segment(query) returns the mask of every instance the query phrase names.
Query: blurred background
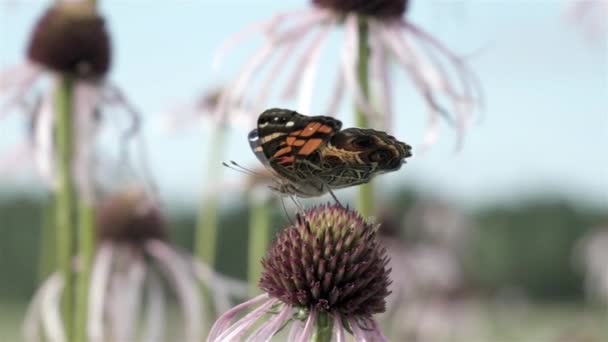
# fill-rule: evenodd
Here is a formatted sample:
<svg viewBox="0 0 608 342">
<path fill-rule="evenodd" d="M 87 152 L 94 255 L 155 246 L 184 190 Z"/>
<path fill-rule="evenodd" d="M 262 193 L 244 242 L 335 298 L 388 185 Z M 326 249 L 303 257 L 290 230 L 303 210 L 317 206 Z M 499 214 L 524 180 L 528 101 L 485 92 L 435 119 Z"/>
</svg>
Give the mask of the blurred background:
<svg viewBox="0 0 608 342">
<path fill-rule="evenodd" d="M 456 131 L 442 122 L 440 140 L 428 151 L 417 153 L 427 122 L 424 104 L 402 72 L 397 78 L 395 136 L 414 146 L 414 155 L 402 170 L 378 178 L 379 195 L 377 220 L 384 222 L 387 245 L 395 260 L 406 260 L 412 271 L 392 270 L 403 282 L 404 296 L 394 296 L 392 333 L 424 341 L 608 341 L 606 302 L 608 298 L 608 265 L 602 271 L 587 265 L 607 256 L 608 244 L 600 245 L 598 254 L 588 253 L 590 242 L 608 228 L 608 52 L 606 25 L 591 33 L 585 20 L 573 20 L 568 13 L 575 1 L 412 1 L 407 17 L 446 43 L 455 53 L 467 55 L 484 88 L 486 105 L 468 130 L 462 150 L 455 151 Z M 248 176 L 224 169 L 221 180 L 209 180 L 207 163 L 213 125 L 204 118 L 176 128 L 169 124 L 179 108 L 226 81 L 245 58 L 248 46 L 231 51 L 219 72 L 209 67 L 215 50 L 225 38 L 252 22 L 270 17 L 275 12 L 306 6 L 303 1 L 171 1 L 99 0 L 112 34 L 115 50 L 112 79 L 123 88 L 144 114 L 144 133 L 153 179 L 158 185 L 163 206 L 172 224 L 172 236 L 179 245 L 191 250 L 197 209 L 209 183 L 221 184 L 221 210 L 217 268 L 224 273 L 245 279 L 249 205 L 234 187 Z M 0 181 L 0 341 L 18 339 L 19 324 L 28 301 L 39 282 L 39 234 L 45 218 L 48 196 L 35 174 L 34 167 L 26 162 L 1 166 Z M 32 24 L 47 6 L 45 1 L 0 0 L 0 70 L 22 60 Z M 259 168 L 245 138 L 252 127 L 231 128 L 222 160 L 235 160 L 249 168 Z M 25 118 L 13 115 L 0 119 L 0 163 L 28 127 Z M 279 204 L 274 206 L 273 226 L 278 230 L 288 221 Z M 337 116 L 348 126 L 353 126 L 347 99 Z M 354 191 L 344 190 L 336 192 L 343 202 L 353 203 Z M 606 6 L 592 9 L 605 12 L 599 18 L 607 23 Z M 331 83 L 321 70 L 319 84 Z M 322 60 L 334 54 L 331 47 L 323 52 Z M 332 68 L 333 59 L 320 68 Z M 111 141 L 104 147 L 115 148 Z"/>
</svg>

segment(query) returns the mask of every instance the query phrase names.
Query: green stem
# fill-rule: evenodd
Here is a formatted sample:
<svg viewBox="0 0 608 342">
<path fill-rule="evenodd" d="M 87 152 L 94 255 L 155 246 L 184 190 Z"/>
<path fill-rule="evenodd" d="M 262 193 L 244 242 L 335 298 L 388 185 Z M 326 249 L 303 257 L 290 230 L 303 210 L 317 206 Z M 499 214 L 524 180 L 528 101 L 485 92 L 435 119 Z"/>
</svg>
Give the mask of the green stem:
<svg viewBox="0 0 608 342">
<path fill-rule="evenodd" d="M 80 268 L 76 280 L 76 300 L 74 328 L 74 341 L 85 341 L 87 336 L 86 331 L 88 299 L 88 293 L 90 282 L 91 267 L 95 248 L 95 220 L 94 209 L 92 205 L 86 201 L 81 199 L 79 206 L 78 227 L 79 231 L 78 238 L 78 249 L 80 258 Z"/>
<path fill-rule="evenodd" d="M 196 255 L 213 269 L 215 264 L 218 223 L 219 197 L 219 192 L 215 189 L 203 192 L 209 195 L 204 196 L 199 212 L 196 230 L 195 247 Z M 220 181 L 221 171 L 220 162 L 223 150 L 222 148 L 225 137 L 225 129 L 219 127 L 214 129 L 209 145 L 210 147 L 210 156 L 207 167 L 208 171 L 206 186 L 216 187 Z"/>
<path fill-rule="evenodd" d="M 267 251 L 271 224 L 271 209 L 269 201 L 266 199 L 255 198 L 255 193 L 252 193 L 250 197 L 249 226 L 248 251 L 248 281 L 251 295 L 259 293 L 258 284 L 263 270 L 261 262 Z"/>
<path fill-rule="evenodd" d="M 72 80 L 63 76 L 59 81 L 55 101 L 57 117 L 56 136 L 57 147 L 58 175 L 58 185 L 56 197 L 56 240 L 57 262 L 65 283 L 62 300 L 62 310 L 65 330 L 69 335 L 71 331 L 72 317 L 72 269 L 71 265 L 73 252 L 73 239 L 74 232 L 72 219 L 74 212 L 74 205 L 72 176 L 73 138 L 72 113 L 72 97 L 73 87 Z"/>
<path fill-rule="evenodd" d="M 358 31 L 359 41 L 357 55 L 358 53 L 357 64 L 357 80 L 362 90 L 364 98 L 369 99 L 370 95 L 369 86 L 369 65 L 370 49 L 368 44 L 369 36 L 369 26 L 366 18 L 362 16 L 358 16 Z M 374 208 L 373 209 L 374 193 L 372 183 L 368 183 L 359 186 L 357 205 L 358 210 L 363 217 L 367 217 L 373 214 Z M 355 109 L 356 117 L 356 126 L 364 128 L 370 126 L 364 111 L 357 105 Z"/>
<path fill-rule="evenodd" d="M 310 340 L 312 342 L 331 342 L 332 340 L 333 321 L 329 315 L 325 312 L 320 312 L 317 317 L 314 328 L 313 333 Z"/>
<path fill-rule="evenodd" d="M 39 283 L 44 282 L 51 273 L 54 272 L 57 266 L 56 262 L 55 247 L 53 242 L 56 239 L 55 234 L 56 223 L 55 214 L 56 210 L 55 199 L 55 194 L 51 193 L 48 197 L 43 206 L 42 213 L 41 231 L 39 237 L 39 249 L 40 249 L 38 265 L 38 271 Z"/>
</svg>

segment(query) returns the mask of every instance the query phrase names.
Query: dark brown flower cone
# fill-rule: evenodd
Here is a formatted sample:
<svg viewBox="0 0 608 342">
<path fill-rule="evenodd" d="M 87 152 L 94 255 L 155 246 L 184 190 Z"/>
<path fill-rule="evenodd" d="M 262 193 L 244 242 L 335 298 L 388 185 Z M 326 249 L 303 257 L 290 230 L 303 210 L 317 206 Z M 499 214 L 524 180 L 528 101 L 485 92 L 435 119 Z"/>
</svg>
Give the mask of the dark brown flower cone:
<svg viewBox="0 0 608 342">
<path fill-rule="evenodd" d="M 110 196 L 100 203 L 97 210 L 97 219 L 96 223 L 97 237 L 98 241 L 110 241 L 139 245 L 150 239 L 168 240 L 168 235 L 165 222 L 159 209 L 148 199 L 146 194 L 140 189 L 134 188 Z"/>
<path fill-rule="evenodd" d="M 388 291 L 390 270 L 386 268 L 388 260 L 385 249 L 380 246 L 376 238 L 377 227 L 367 223 L 355 212 L 337 205 L 316 207 L 297 219 L 296 225 L 287 227 L 279 233 L 271 248 L 262 262 L 264 269 L 259 287 L 273 297 L 293 306 L 355 316 L 367 316 L 385 311 L 385 298 L 390 292 Z"/>
<path fill-rule="evenodd" d="M 361 15 L 385 19 L 401 17 L 407 10 L 409 0 L 314 0 L 311 2 L 320 7 L 331 9 L 338 12 L 347 13 L 354 12 Z"/>
<path fill-rule="evenodd" d="M 110 38 L 105 26 L 104 19 L 97 14 L 95 7 L 91 2 L 82 1 L 74 3 L 62 3 L 55 5 L 48 9 L 38 21 L 31 36 L 27 52 L 29 59 L 59 73 L 81 78 L 96 78 L 103 77 L 109 70 L 111 62 L 111 49 Z"/>
</svg>

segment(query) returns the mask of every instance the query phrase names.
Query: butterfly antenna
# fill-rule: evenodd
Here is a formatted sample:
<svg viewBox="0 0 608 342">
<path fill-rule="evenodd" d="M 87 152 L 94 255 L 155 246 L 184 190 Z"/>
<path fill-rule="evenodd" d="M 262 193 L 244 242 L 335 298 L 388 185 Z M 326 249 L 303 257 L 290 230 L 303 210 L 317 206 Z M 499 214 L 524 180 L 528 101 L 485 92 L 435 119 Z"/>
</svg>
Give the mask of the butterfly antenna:
<svg viewBox="0 0 608 342">
<path fill-rule="evenodd" d="M 244 167 L 232 160 L 231 159 L 230 164 L 223 162 L 222 161 L 222 165 L 226 167 L 235 171 L 243 173 L 248 175 L 255 176 L 263 177 L 262 175 L 249 169 Z"/>
</svg>

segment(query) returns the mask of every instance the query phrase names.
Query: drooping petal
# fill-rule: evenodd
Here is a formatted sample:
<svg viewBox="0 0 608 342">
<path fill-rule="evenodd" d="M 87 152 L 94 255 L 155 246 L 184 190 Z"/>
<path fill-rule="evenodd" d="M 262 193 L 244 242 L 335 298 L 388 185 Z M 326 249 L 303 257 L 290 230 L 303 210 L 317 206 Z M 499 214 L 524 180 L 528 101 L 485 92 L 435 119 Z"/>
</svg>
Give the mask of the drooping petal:
<svg viewBox="0 0 608 342">
<path fill-rule="evenodd" d="M 205 321 L 199 295 L 200 291 L 194 278 L 184 261 L 176 252 L 163 242 L 158 240 L 151 240 L 146 243 L 146 251 L 160 262 L 161 268 L 167 275 L 169 280 L 173 283 L 180 306 L 183 312 L 185 339 L 187 341 L 200 341 L 202 337 L 203 325 Z"/>
<path fill-rule="evenodd" d="M 50 341 L 57 342 L 67 341 L 61 314 L 61 298 L 64 285 L 64 279 L 60 273 L 56 273 L 51 276 L 43 290 L 43 295 L 41 303 L 42 321 L 45 334 Z"/>
<path fill-rule="evenodd" d="M 392 92 L 392 84 L 389 72 L 389 63 L 385 47 L 376 36 L 370 36 L 373 52 L 371 57 L 372 61 L 372 79 L 376 79 L 379 83 L 380 89 L 378 93 L 380 100 L 380 111 L 383 115 L 382 125 L 381 127 L 385 130 L 390 130 L 393 126 L 393 112 L 392 103 L 393 99 Z"/>
<path fill-rule="evenodd" d="M 229 327 L 218 336 L 217 339 L 209 339 L 209 341 L 231 341 L 236 340 L 243 336 L 249 328 L 254 325 L 259 318 L 266 314 L 269 309 L 274 305 L 278 303 L 278 300 L 274 299 L 271 299 L 242 318 Z M 218 321 L 224 317 L 223 315 Z"/>
<path fill-rule="evenodd" d="M 219 69 L 223 60 L 225 55 L 233 48 L 246 38 L 259 32 L 272 32 L 286 20 L 296 16 L 299 18 L 311 16 L 317 12 L 313 9 L 305 10 L 300 9 L 297 10 L 281 13 L 275 15 L 269 19 L 251 24 L 225 40 L 223 42 L 217 50 L 212 59 L 212 68 L 215 70 Z"/>
<path fill-rule="evenodd" d="M 135 333 L 139 324 L 138 318 L 141 307 L 141 298 L 143 291 L 143 282 L 145 278 L 146 268 L 144 263 L 140 256 L 132 256 L 133 258 L 130 262 L 123 279 L 123 287 L 111 290 L 121 292 L 120 300 L 123 302 L 116 306 L 122 311 L 120 314 L 114 313 L 116 318 L 113 325 L 114 329 L 114 335 L 117 341 L 133 341 L 135 337 Z"/>
<path fill-rule="evenodd" d="M 34 161 L 38 172 L 41 177 L 51 189 L 55 189 L 57 185 L 55 164 L 56 160 L 56 149 L 53 135 L 55 122 L 54 97 L 54 91 L 49 91 L 43 94 L 37 112 L 34 113 L 33 142 Z"/>
<path fill-rule="evenodd" d="M 108 287 L 109 279 L 112 263 L 112 256 L 114 252 L 114 247 L 108 243 L 102 243 L 99 247 L 94 260 L 91 273 L 88 308 L 87 317 L 88 317 L 87 328 L 89 339 L 92 341 L 102 341 L 105 339 L 104 334 L 104 310 L 106 299 L 106 291 Z"/>
<path fill-rule="evenodd" d="M 309 46 L 304 49 L 294 68 L 285 88 L 282 96 L 285 98 L 290 98 L 294 96 L 298 87 L 301 92 L 312 91 L 308 89 L 313 85 L 315 73 L 318 66 L 317 62 L 320 55 L 320 52 L 332 29 L 332 21 L 326 25 L 324 25 L 311 41 Z M 308 110 L 304 110 L 307 108 L 297 108 L 305 113 L 311 112 Z"/>
<path fill-rule="evenodd" d="M 304 327 L 304 323 L 302 321 L 298 320 L 293 320 L 291 324 L 291 328 L 288 335 L 287 341 L 296 341 L 297 337 L 300 336 L 301 333 Z"/>
<path fill-rule="evenodd" d="M 447 115 L 447 111 L 442 108 L 437 102 L 433 94 L 430 84 L 425 81 L 415 63 L 410 50 L 403 40 L 401 40 L 398 32 L 394 32 L 389 28 L 378 25 L 373 27 L 384 44 L 395 55 L 397 62 L 403 66 L 409 73 L 416 87 L 426 100 L 429 110 L 430 124 L 423 142 L 423 146 L 428 146 L 434 142 L 438 135 L 438 115 L 444 115 L 447 119 L 451 119 Z"/>
<path fill-rule="evenodd" d="M 300 342 L 306 342 L 310 340 L 316 320 L 316 316 L 317 314 L 316 310 L 311 310 L 308 315 L 305 325 L 297 341 Z"/>
<path fill-rule="evenodd" d="M 74 89 L 73 112 L 76 140 L 75 144 L 76 148 L 74 159 L 74 174 L 79 194 L 87 201 L 91 204 L 94 199 L 95 185 L 93 181 L 95 165 L 95 142 L 97 128 L 95 116 L 95 112 L 98 108 L 102 94 L 101 85 L 91 82 L 77 81 Z"/>
<path fill-rule="evenodd" d="M 0 107 L 0 118 L 11 110 L 15 106 L 24 104 L 26 94 L 38 79 L 42 73 L 41 67 L 30 62 L 25 62 L 0 71 L 0 94 L 3 96 L 10 94 L 7 100 Z"/>
<path fill-rule="evenodd" d="M 165 340 L 166 311 L 165 294 L 163 290 L 161 281 L 157 275 L 151 272 L 147 284 L 147 299 L 144 334 L 142 341 L 157 342 L 161 342 Z"/>
<path fill-rule="evenodd" d="M 260 302 L 269 299 L 268 295 L 264 293 L 236 306 L 222 315 L 214 324 L 211 329 L 208 337 L 208 341 L 217 341 L 219 336 L 224 333 L 226 329 L 230 326 L 232 319 L 242 311 Z"/>
<path fill-rule="evenodd" d="M 226 312 L 230 307 L 230 296 L 245 298 L 248 292 L 248 284 L 219 274 L 215 272 L 209 267 L 196 258 L 192 258 L 191 261 L 192 262 L 195 274 L 200 281 L 212 290 L 213 294 L 213 298 L 217 312 Z"/>
<path fill-rule="evenodd" d="M 335 341 L 338 342 L 345 342 L 345 331 L 344 327 L 342 323 L 342 319 L 341 315 L 337 314 L 335 314 L 333 318 L 333 322 L 334 328 L 333 326 L 334 331 L 333 334 L 335 337 Z"/>
<path fill-rule="evenodd" d="M 276 333 L 285 323 L 289 318 L 289 317 L 292 312 L 292 308 L 288 305 L 284 305 L 280 312 L 277 314 L 267 322 L 262 325 L 253 333 L 248 337 L 246 341 L 250 342 L 265 341 L 270 341 L 271 339 Z"/>
<path fill-rule="evenodd" d="M 44 289 L 47 288 L 48 280 L 47 280 L 37 289 L 30 303 L 27 308 L 22 328 L 24 339 L 29 342 L 37 342 L 43 340 L 40 334 L 41 315 L 41 311 L 42 299 L 45 296 Z"/>
<path fill-rule="evenodd" d="M 223 123 L 225 121 L 231 106 L 240 106 L 243 101 L 243 94 L 248 85 L 250 79 L 263 65 L 267 60 L 268 56 L 273 52 L 273 44 L 267 42 L 263 47 L 258 50 L 244 66 L 241 70 L 233 83 L 231 83 L 221 95 L 215 113 L 216 122 Z M 258 105 L 257 104 L 253 104 L 254 108 Z"/>
</svg>

